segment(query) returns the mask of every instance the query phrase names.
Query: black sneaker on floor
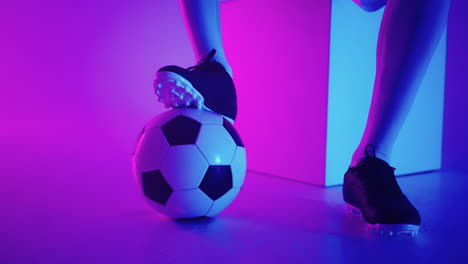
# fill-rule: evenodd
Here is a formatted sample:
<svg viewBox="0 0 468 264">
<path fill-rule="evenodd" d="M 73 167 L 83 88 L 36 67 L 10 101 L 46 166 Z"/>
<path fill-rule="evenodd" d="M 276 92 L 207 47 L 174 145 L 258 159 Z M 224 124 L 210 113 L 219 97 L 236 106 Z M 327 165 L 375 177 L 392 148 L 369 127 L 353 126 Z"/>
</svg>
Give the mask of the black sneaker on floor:
<svg viewBox="0 0 468 264">
<path fill-rule="evenodd" d="M 178 108 L 181 107 L 189 107 L 202 108 L 216 112 L 226 117 L 229 121 L 234 122 L 237 114 L 237 102 L 235 86 L 230 75 L 219 62 L 212 60 L 212 59 L 217 50 L 213 49 L 198 65 L 190 67 L 186 69 L 174 65 L 166 66 L 158 70 L 155 76 L 153 85 L 160 102 L 164 103 L 166 107 Z"/>
<path fill-rule="evenodd" d="M 344 201 L 353 212 L 361 214 L 365 221 L 372 230 L 380 234 L 395 235 L 408 235 L 415 236 L 418 232 L 420 226 L 421 220 L 419 213 L 403 193 L 398 184 L 394 172 L 395 168 L 389 166 L 389 164 L 375 156 L 375 150 L 374 146 L 370 145 L 366 147 L 366 157 L 361 160 L 355 167 L 350 167 L 344 176 L 343 195 Z"/>
</svg>

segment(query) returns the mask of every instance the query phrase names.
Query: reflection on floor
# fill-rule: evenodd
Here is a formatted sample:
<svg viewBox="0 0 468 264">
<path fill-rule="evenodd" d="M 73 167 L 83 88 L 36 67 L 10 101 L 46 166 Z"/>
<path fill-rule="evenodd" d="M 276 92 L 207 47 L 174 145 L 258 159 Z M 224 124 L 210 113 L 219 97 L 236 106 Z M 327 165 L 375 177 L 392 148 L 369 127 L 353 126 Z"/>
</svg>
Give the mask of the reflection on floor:
<svg viewBox="0 0 468 264">
<path fill-rule="evenodd" d="M 10 261 L 19 260 L 24 263 L 52 263 L 56 262 L 79 263 L 88 263 L 100 261 L 114 263 L 122 261 L 130 263 L 313 263 L 358 263 L 375 261 L 392 262 L 396 261 L 430 263 L 448 263 L 462 256 L 467 256 L 465 239 L 467 232 L 464 226 L 468 219 L 462 183 L 466 174 L 438 172 L 430 174 L 400 178 L 401 185 L 420 210 L 423 218 L 422 231 L 417 238 L 398 239 L 378 236 L 367 232 L 359 218 L 347 213 L 341 199 L 340 187 L 325 189 L 253 173 L 249 173 L 244 189 L 232 205 L 217 217 L 192 221 L 173 221 L 152 211 L 143 202 L 130 205 L 109 204 L 104 208 L 95 207 L 91 204 L 72 204 L 74 208 L 58 208 L 58 212 L 39 200 L 40 212 L 48 212 L 36 218 L 19 219 L 8 232 L 12 241 L 7 240 L 5 255 Z M 53 214 L 61 211 L 61 216 Z"/>
</svg>

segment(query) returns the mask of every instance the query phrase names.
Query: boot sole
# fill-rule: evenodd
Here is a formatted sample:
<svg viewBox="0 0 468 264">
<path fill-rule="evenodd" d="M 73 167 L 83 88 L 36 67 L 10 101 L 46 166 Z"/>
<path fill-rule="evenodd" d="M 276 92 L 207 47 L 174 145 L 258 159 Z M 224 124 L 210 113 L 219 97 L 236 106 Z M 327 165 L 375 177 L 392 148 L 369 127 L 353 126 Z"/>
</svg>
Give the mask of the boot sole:
<svg viewBox="0 0 468 264">
<path fill-rule="evenodd" d="M 366 222 L 367 227 L 370 231 L 381 235 L 396 236 L 410 236 L 414 237 L 418 234 L 420 226 L 419 225 L 405 224 L 371 224 Z M 352 205 L 345 202 L 347 209 L 350 213 L 354 215 L 359 216 L 363 219 L 362 214 L 359 208 L 355 207 Z"/>
<path fill-rule="evenodd" d="M 196 90 L 189 81 L 182 76 L 177 74 L 173 72 L 166 71 L 156 72 L 153 84 L 155 93 L 158 97 L 158 101 L 164 104 L 165 108 L 174 108 L 189 107 L 207 110 L 210 111 L 215 112 L 204 105 L 204 99 L 203 95 Z M 222 115 L 225 118 L 232 123 L 235 123 L 232 119 Z"/>
</svg>

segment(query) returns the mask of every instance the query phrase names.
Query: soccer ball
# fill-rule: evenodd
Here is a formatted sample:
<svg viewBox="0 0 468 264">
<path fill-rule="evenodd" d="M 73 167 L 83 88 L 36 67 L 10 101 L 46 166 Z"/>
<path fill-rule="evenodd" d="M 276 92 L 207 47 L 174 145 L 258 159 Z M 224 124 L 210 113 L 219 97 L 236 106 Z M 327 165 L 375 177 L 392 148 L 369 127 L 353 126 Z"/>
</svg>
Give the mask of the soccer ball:
<svg viewBox="0 0 468 264">
<path fill-rule="evenodd" d="M 243 184 L 246 172 L 246 154 L 244 146 L 239 135 L 229 121 L 214 112 L 188 108 L 181 108 L 167 111 L 157 116 L 147 123 L 140 134 L 135 150 L 132 156 L 134 175 L 146 201 L 156 210 L 172 218 L 190 218 L 204 216 L 214 216 L 226 208 L 238 194 Z"/>
</svg>

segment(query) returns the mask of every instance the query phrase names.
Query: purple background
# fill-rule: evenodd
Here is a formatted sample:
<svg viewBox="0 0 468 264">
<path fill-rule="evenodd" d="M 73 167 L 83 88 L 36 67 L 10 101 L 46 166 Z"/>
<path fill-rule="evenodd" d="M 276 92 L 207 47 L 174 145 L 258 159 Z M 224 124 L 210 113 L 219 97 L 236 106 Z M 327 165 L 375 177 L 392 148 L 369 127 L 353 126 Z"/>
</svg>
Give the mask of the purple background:
<svg viewBox="0 0 468 264">
<path fill-rule="evenodd" d="M 151 86 L 154 72 L 161 66 L 174 63 L 187 66 L 193 64 L 193 57 L 176 1 L 79 1 L 74 3 L 50 0 L 46 1 L 10 1 L 2 4 L 0 11 L 0 77 L 2 81 L 0 100 L 0 168 L 2 179 L 0 186 L 0 256 L 25 261 L 37 260 L 53 251 L 57 260 L 65 261 L 69 253 L 77 248 L 85 248 L 97 233 L 117 228 L 113 222 L 102 220 L 101 215 L 120 217 L 120 212 L 138 205 L 145 208 L 134 187 L 131 171 L 130 156 L 137 135 L 143 124 L 163 109 L 155 100 Z M 444 138 L 444 167 L 459 167 L 465 164 L 468 154 L 468 120 L 466 108 L 467 88 L 467 22 L 468 3 L 463 0 L 454 0 L 449 23 L 448 40 L 446 103 Z M 101 250 L 96 245 L 88 250 L 88 254 L 112 254 L 106 250 L 118 250 L 120 245 L 116 242 L 126 239 L 123 235 L 110 232 L 103 242 L 111 246 Z M 144 251 L 145 241 L 134 241 L 135 251 Z M 131 229 L 134 222 L 127 221 L 125 227 Z"/>
<path fill-rule="evenodd" d="M 5 7 L 0 10 L 0 26 L 2 38 L 0 53 L 2 60 L 1 66 L 2 94 L 0 101 L 2 135 L 26 134 L 32 138 L 53 133 L 69 133 L 67 126 L 74 126 L 77 133 L 80 129 L 92 131 L 85 123 L 93 121 L 110 127 L 108 133 L 120 141 L 125 141 L 137 134 L 138 128 L 163 108 L 156 102 L 152 92 L 151 83 L 154 72 L 161 66 L 174 63 L 188 66 L 193 64 L 192 54 L 176 1 L 105 2 L 82 1 L 73 4 L 50 0 L 46 1 L 16 1 L 5 3 Z M 463 13 L 468 9 L 466 1 L 453 0 L 448 32 L 447 77 L 444 140 L 444 166 L 461 166 L 468 153 L 467 122 L 465 99 L 468 93 L 465 88 L 467 63 L 467 20 Z M 116 132 L 110 128 L 124 126 Z M 16 152 L 21 153 L 22 149 L 16 148 Z"/>
</svg>

